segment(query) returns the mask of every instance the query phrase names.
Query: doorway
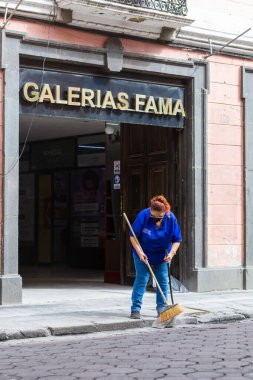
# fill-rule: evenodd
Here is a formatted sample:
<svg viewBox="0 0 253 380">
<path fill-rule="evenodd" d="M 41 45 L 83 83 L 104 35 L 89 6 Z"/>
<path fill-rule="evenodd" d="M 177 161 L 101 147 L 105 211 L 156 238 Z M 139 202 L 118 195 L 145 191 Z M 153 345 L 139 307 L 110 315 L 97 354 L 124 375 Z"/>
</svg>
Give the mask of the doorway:
<svg viewBox="0 0 253 380">
<path fill-rule="evenodd" d="M 109 135 L 105 134 L 105 123 L 96 123 L 87 122 L 87 134 L 83 123 L 79 129 L 73 119 L 72 130 L 76 130 L 76 135 L 71 134 L 69 127 L 70 119 L 53 120 L 54 126 L 43 118 L 36 118 L 37 131 L 32 135 L 20 162 L 20 193 L 19 252 L 20 264 L 36 267 L 41 266 L 53 268 L 53 277 L 59 268 L 80 270 L 78 277 L 92 277 L 84 271 L 98 271 L 105 282 L 132 284 L 134 277 L 134 269 L 128 235 L 122 220 L 122 212 L 126 212 L 131 222 L 133 221 L 140 210 L 147 207 L 152 196 L 156 194 L 164 194 L 171 204 L 173 212 L 177 215 L 178 172 L 177 154 L 178 138 L 177 131 L 173 128 L 127 124 L 112 124 L 113 133 Z M 58 121 L 66 135 L 56 140 L 57 130 Z M 173 267 L 173 274 L 179 279 L 178 261 L 176 256 Z M 90 134 L 93 128 L 96 134 Z M 51 133 L 55 129 L 55 136 Z M 20 127 L 24 128 L 25 122 Z M 51 139 L 45 140 L 50 135 Z"/>
<path fill-rule="evenodd" d="M 177 215 L 177 186 L 177 178 L 178 164 L 177 160 L 178 150 L 178 140 L 177 131 L 173 128 L 169 128 L 153 126 L 145 126 L 125 124 L 121 126 L 121 138 L 124 143 L 122 146 L 122 174 L 124 179 L 122 193 L 122 199 L 123 209 L 128 216 L 131 223 L 133 222 L 140 210 L 149 207 L 149 201 L 154 195 L 163 194 L 168 200 L 171 205 L 171 210 Z M 122 271 L 125 283 L 129 284 L 133 283 L 135 274 L 130 242 L 128 236 L 128 230 L 123 222 L 122 233 L 123 237 L 122 242 Z M 173 275 L 179 279 L 179 271 L 178 258 L 173 259 Z"/>
<path fill-rule="evenodd" d="M 38 278 L 46 277 L 48 281 L 60 278 L 75 280 L 75 278 L 104 280 L 105 262 L 105 189 L 106 185 L 105 172 L 105 157 L 106 145 L 105 122 L 81 122 L 77 120 L 35 117 L 34 125 L 20 162 L 19 211 L 19 256 L 20 272 L 25 281 L 31 276 Z M 26 126 L 30 123 L 29 117 L 23 115 L 20 119 L 20 146 L 23 150 Z"/>
</svg>

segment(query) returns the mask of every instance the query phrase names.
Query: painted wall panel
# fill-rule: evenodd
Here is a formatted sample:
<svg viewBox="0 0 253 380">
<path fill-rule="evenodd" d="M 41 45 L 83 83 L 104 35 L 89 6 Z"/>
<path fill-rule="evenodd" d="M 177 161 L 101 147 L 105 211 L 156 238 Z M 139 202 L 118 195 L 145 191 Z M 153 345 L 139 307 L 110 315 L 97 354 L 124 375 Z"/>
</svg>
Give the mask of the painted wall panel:
<svg viewBox="0 0 253 380">
<path fill-rule="evenodd" d="M 237 185 L 238 181 L 242 181 L 242 170 L 241 166 L 223 165 L 215 165 L 209 164 L 208 171 L 208 183 L 211 185 Z"/>
<path fill-rule="evenodd" d="M 231 145 L 235 146 L 239 146 L 241 147 L 243 143 L 243 130 L 242 126 L 228 125 L 213 124 L 209 123 L 208 136 L 208 140 L 209 144 Z"/>
</svg>

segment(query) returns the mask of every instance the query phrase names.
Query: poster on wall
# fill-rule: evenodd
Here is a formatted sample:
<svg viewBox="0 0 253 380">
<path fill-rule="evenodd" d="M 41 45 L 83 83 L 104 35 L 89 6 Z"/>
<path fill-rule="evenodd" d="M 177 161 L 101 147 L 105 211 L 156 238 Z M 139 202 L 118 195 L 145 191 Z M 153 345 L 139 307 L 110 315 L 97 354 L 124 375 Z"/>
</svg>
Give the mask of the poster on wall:
<svg viewBox="0 0 253 380">
<path fill-rule="evenodd" d="M 28 174 L 20 174 L 19 195 L 19 240 L 23 242 L 34 242 L 35 238 L 35 234 L 34 227 L 35 223 L 34 216 L 35 211 L 34 186 L 34 176 L 33 172 Z"/>
<path fill-rule="evenodd" d="M 71 179 L 71 203 L 72 235 L 76 243 L 80 247 L 85 247 L 102 248 L 104 244 L 104 168 L 88 168 L 86 169 L 76 170 L 72 172 Z"/>
</svg>

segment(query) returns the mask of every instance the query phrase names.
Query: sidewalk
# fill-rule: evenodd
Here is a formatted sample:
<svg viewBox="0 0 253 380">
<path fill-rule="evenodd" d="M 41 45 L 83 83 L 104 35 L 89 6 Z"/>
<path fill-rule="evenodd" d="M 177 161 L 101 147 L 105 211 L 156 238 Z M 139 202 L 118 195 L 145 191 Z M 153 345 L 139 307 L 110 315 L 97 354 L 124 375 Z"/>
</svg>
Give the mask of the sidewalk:
<svg viewBox="0 0 253 380">
<path fill-rule="evenodd" d="M 0 341 L 11 339 L 17 339 L 48 336 L 53 335 L 81 334 L 101 331 L 118 330 L 139 327 L 151 326 L 156 316 L 155 305 L 155 293 L 151 291 L 145 293 L 142 314 L 143 320 L 129 320 L 130 309 L 131 287 L 93 282 L 64 284 L 43 283 L 36 286 L 26 286 L 23 291 L 23 304 L 15 306 L 0 306 Z M 253 291 L 232 291 L 228 292 L 192 293 L 174 293 L 175 302 L 180 304 L 187 308 L 201 309 L 205 312 L 199 313 L 189 310 L 174 319 L 173 325 L 226 322 L 253 318 Z"/>
</svg>

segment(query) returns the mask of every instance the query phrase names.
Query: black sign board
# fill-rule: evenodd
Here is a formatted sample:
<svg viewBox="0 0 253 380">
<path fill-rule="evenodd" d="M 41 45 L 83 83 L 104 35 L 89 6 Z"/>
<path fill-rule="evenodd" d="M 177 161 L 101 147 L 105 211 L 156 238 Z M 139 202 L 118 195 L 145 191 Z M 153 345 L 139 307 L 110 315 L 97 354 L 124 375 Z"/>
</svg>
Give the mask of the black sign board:
<svg viewBox="0 0 253 380">
<path fill-rule="evenodd" d="M 75 166 L 75 139 L 63 139 L 61 140 L 44 141 L 32 144 L 31 155 L 31 169 L 34 170 L 52 169 L 59 168 L 71 168 Z"/>
<path fill-rule="evenodd" d="M 170 86 L 162 84 L 144 82 L 88 75 L 73 74 L 60 72 L 44 71 L 33 69 L 21 69 L 20 74 L 20 110 L 21 114 L 35 114 L 39 116 L 60 117 L 76 118 L 86 120 L 98 120 L 116 123 L 127 123 L 153 125 L 179 128 L 183 128 L 186 116 L 184 107 L 185 103 L 185 88 L 178 86 Z"/>
</svg>

